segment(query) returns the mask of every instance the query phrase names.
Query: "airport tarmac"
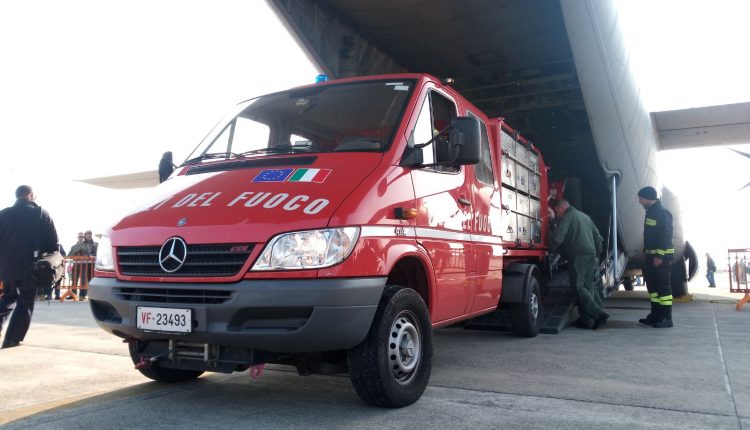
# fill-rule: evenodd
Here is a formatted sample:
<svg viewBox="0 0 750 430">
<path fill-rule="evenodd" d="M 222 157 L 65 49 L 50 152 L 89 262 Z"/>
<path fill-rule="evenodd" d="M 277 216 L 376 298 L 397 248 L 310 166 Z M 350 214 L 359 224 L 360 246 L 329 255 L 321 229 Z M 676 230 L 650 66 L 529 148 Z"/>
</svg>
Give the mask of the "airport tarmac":
<svg viewBox="0 0 750 430">
<path fill-rule="evenodd" d="M 277 366 L 266 369 L 261 377 L 253 380 L 247 372 L 231 374 L 205 374 L 196 381 L 178 384 L 162 384 L 150 381 L 134 370 L 124 343 L 95 326 L 87 303 L 37 302 L 31 329 L 22 347 L 0 350 L 0 426 L 6 429 L 131 428 L 254 428 L 335 428 L 360 429 L 371 428 L 656 429 L 750 429 L 750 304 L 739 312 L 734 309 L 736 299 L 720 281 L 717 289 L 704 289 L 702 278 L 691 283 L 694 302 L 674 304 L 674 329 L 653 329 L 636 323 L 648 310 L 646 291 L 618 292 L 604 303 L 612 316 L 606 327 L 595 332 L 569 327 L 557 335 L 543 335 L 530 339 L 515 338 L 505 333 L 448 328 L 435 331 L 433 375 L 424 396 L 414 405 L 396 410 L 373 408 L 358 399 L 345 376 L 298 376 L 292 368 Z"/>
</svg>

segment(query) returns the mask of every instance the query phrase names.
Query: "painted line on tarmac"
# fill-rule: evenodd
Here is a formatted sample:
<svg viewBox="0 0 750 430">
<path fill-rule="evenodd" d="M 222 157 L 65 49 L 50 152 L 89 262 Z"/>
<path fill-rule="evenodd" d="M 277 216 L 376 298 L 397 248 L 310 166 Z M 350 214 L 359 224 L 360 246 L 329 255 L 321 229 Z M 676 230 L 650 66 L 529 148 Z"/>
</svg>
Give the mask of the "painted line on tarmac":
<svg viewBox="0 0 750 430">
<path fill-rule="evenodd" d="M 685 413 L 689 414 L 704 415 L 722 417 L 732 417 L 733 415 L 712 412 L 670 408 L 645 405 L 622 404 L 618 403 L 602 401 L 598 401 L 568 397 L 559 397 L 547 395 L 531 394 L 512 392 L 487 390 L 431 384 L 427 387 L 434 387 L 444 389 L 466 391 L 472 392 L 515 396 L 531 398 L 569 401 L 597 405 L 615 406 L 629 408 L 643 409 L 659 411 Z"/>
<path fill-rule="evenodd" d="M 742 421 L 739 415 L 734 394 L 732 388 L 724 355 L 720 335 L 718 329 L 715 306 L 712 305 L 713 324 L 717 345 L 720 360 L 722 369 L 722 375 L 724 379 L 725 386 L 733 412 L 738 424 L 739 429 L 743 429 Z"/>
<path fill-rule="evenodd" d="M 111 404 L 115 407 L 122 407 L 122 401 L 132 401 L 140 397 L 146 397 L 161 396 L 188 389 L 198 389 L 201 385 L 201 379 L 211 379 L 221 375 L 208 372 L 197 380 L 179 383 L 160 383 L 148 380 L 137 384 L 121 388 L 116 388 L 112 391 L 103 391 L 72 396 L 70 397 L 4 411 L 0 416 L 0 426 L 11 423 L 45 413 L 58 413 L 63 415 L 80 413 L 82 409 L 100 408 L 104 405 Z M 274 364 L 264 370 L 269 373 L 296 374 L 296 371 L 283 368 L 276 368 Z M 53 421 L 58 419 L 59 415 L 51 417 Z"/>
<path fill-rule="evenodd" d="M 92 350 L 84 349 L 79 349 L 67 347 L 62 347 L 50 346 L 38 344 L 32 344 L 24 343 L 21 345 L 25 348 L 36 348 L 53 350 L 58 351 L 66 351 L 83 353 L 92 354 L 103 355 L 115 357 L 129 357 L 129 354 L 127 352 L 127 348 L 124 353 L 116 352 L 108 352 Z"/>
<path fill-rule="evenodd" d="M 0 417 L 0 425 L 7 424 L 42 413 L 65 407 L 74 407 L 80 404 L 90 404 L 93 400 L 97 403 L 120 400 L 175 388 L 173 385 L 167 386 L 146 382 L 136 385 L 118 389 L 114 392 L 103 391 L 78 395 L 56 400 L 18 408 L 5 411 Z"/>
</svg>

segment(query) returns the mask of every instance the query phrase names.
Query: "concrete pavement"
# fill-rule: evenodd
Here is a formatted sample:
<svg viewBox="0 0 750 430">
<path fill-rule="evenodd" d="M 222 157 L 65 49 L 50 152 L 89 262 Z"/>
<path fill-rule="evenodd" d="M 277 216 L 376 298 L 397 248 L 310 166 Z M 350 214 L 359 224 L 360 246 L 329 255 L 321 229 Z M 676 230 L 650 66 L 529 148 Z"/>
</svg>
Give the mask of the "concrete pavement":
<svg viewBox="0 0 750 430">
<path fill-rule="evenodd" d="M 724 294 L 721 287 L 704 293 L 698 285 L 690 285 L 696 302 L 675 304 L 673 329 L 651 329 L 635 322 L 647 312 L 648 302 L 645 291 L 619 292 L 605 303 L 612 316 L 606 328 L 594 332 L 569 327 L 558 335 L 542 335 L 532 339 L 515 338 L 505 333 L 466 330 L 455 328 L 436 330 L 434 365 L 430 385 L 419 403 L 395 411 L 369 407 L 358 399 L 345 376 L 299 377 L 293 369 L 274 365 L 259 379 L 251 379 L 247 372 L 231 374 L 206 374 L 194 382 L 170 385 L 151 382 L 134 370 L 124 344 L 95 326 L 86 303 L 37 303 L 32 327 L 23 346 L 0 351 L 0 424 L 9 429 L 86 428 L 346 428 L 608 428 L 636 429 L 673 428 L 750 429 L 750 374 L 746 371 L 750 349 L 750 306 L 739 313 L 733 309 L 737 295 Z"/>
</svg>

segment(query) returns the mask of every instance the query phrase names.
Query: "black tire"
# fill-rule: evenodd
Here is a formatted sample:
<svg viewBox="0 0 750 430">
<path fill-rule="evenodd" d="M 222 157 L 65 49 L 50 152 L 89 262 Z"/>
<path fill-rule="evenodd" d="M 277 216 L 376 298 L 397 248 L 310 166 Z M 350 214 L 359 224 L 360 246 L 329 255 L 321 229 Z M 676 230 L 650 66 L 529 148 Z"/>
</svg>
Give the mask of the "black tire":
<svg viewBox="0 0 750 430">
<path fill-rule="evenodd" d="M 421 397 L 429 381 L 432 363 L 432 329 L 428 309 L 419 294 L 412 289 L 395 286 L 387 286 L 382 296 L 371 327 L 366 338 L 358 345 L 348 351 L 348 365 L 351 382 L 358 395 L 366 402 L 374 406 L 396 408 L 406 406 L 415 402 Z"/>
<path fill-rule="evenodd" d="M 511 309 L 511 331 L 514 336 L 525 337 L 536 337 L 541 327 L 543 311 L 542 306 L 539 281 L 535 276 L 531 275 L 527 279 L 528 284 L 525 289 L 527 294 L 526 303 L 517 303 Z"/>
<path fill-rule="evenodd" d="M 634 290 L 633 279 L 632 277 L 624 277 L 622 280 L 622 284 L 624 288 L 625 291 L 632 291 Z"/>
<path fill-rule="evenodd" d="M 156 363 L 143 367 L 136 369 L 145 376 L 155 381 L 169 383 L 181 382 L 196 379 L 205 372 L 201 371 L 185 370 L 180 369 L 162 368 Z M 141 356 L 138 352 L 139 346 L 140 346 L 138 341 L 129 342 L 129 353 L 134 364 L 138 364 L 141 360 Z"/>
<path fill-rule="evenodd" d="M 672 293 L 673 297 L 682 297 L 688 294 L 686 261 L 682 258 L 678 258 L 670 268 L 671 272 L 670 277 Z"/>
</svg>

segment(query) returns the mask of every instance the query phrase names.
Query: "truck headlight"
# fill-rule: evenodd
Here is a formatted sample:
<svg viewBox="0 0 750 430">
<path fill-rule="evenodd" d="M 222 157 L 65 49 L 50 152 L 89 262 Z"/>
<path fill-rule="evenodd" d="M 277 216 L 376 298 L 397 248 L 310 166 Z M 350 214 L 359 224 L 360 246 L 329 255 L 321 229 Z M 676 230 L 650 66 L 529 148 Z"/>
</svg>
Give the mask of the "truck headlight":
<svg viewBox="0 0 750 430">
<path fill-rule="evenodd" d="M 285 270 L 322 268 L 332 266 L 339 263 L 348 257 L 356 244 L 360 231 L 359 227 L 342 227 L 326 229 L 286 233 L 275 237 L 268 243 L 251 270 L 259 271 L 266 270 Z"/>
<path fill-rule="evenodd" d="M 112 245 L 108 236 L 102 235 L 99 239 L 97 250 L 96 260 L 95 265 L 95 270 L 102 271 L 114 271 L 114 265 Z"/>
</svg>

